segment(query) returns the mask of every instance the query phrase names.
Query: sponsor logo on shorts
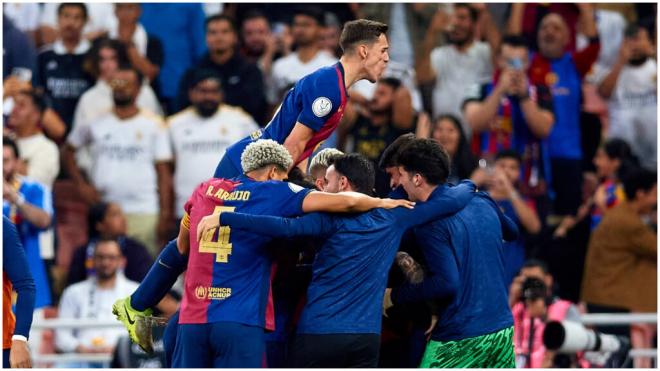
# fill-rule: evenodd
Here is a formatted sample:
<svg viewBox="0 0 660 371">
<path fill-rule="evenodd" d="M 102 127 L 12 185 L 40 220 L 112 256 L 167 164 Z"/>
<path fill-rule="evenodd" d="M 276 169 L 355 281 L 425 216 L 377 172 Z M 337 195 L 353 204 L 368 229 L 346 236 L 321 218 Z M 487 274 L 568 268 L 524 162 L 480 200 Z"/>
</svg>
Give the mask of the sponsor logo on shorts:
<svg viewBox="0 0 660 371">
<path fill-rule="evenodd" d="M 200 300 L 223 300 L 228 298 L 231 296 L 232 290 L 231 288 L 216 287 L 208 286 L 200 286 L 195 287 L 195 297 Z"/>
</svg>

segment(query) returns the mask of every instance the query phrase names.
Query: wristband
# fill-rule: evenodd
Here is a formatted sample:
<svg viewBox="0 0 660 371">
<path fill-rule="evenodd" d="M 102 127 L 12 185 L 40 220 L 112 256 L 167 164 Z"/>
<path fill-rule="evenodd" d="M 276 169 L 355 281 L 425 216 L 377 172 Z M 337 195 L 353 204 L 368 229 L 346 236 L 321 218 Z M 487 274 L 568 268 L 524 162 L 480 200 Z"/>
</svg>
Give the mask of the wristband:
<svg viewBox="0 0 660 371">
<path fill-rule="evenodd" d="M 13 341 L 21 341 L 26 342 L 28 341 L 27 337 L 26 337 L 22 335 L 13 335 L 11 339 Z"/>
</svg>

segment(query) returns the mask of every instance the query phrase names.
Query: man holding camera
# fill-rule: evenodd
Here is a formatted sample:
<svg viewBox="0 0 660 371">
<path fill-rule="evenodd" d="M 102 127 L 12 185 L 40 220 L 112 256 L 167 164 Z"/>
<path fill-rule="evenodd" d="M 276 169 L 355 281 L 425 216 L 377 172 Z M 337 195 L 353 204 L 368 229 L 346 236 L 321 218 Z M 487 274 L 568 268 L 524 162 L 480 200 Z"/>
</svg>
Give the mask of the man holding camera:
<svg viewBox="0 0 660 371">
<path fill-rule="evenodd" d="M 521 368 L 547 368 L 556 366 L 563 367 L 570 367 L 570 364 L 564 364 L 565 360 L 555 358 L 555 352 L 546 350 L 543 341 L 543 332 L 548 321 L 579 321 L 580 313 L 577 307 L 569 301 L 558 298 L 552 294 L 553 279 L 546 264 L 540 260 L 530 259 L 522 267 L 519 274 L 514 280 L 510 287 L 509 302 L 514 320 L 514 342 L 516 357 L 516 367 Z"/>
</svg>

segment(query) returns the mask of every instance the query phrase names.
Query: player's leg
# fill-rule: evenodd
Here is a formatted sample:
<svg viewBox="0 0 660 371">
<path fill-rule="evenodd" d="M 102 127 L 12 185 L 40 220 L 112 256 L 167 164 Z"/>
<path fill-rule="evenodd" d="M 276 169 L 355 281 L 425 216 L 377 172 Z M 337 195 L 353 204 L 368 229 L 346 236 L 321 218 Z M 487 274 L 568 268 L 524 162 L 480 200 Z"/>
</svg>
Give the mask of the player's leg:
<svg viewBox="0 0 660 371">
<path fill-rule="evenodd" d="M 150 350 L 149 337 L 142 336 L 137 330 L 137 318 L 141 316 L 149 316 L 153 313 L 150 308 L 158 304 L 174 284 L 179 276 L 185 269 L 187 265 L 187 256 L 182 256 L 177 247 L 176 239 L 169 242 L 160 254 L 158 258 L 134 293 L 129 297 L 117 300 L 113 306 L 113 312 L 124 325 L 127 329 L 132 340 L 146 351 Z"/>
<path fill-rule="evenodd" d="M 291 367 L 298 368 L 344 368 L 348 358 L 347 355 L 349 350 L 345 334 L 296 334 L 292 345 L 291 362 Z"/>
<path fill-rule="evenodd" d="M 352 345 L 348 354 L 347 362 L 343 367 L 350 368 L 375 368 L 378 366 L 379 352 L 381 342 L 380 339 L 380 335 L 376 334 L 347 334 L 346 336 L 352 340 Z"/>
<path fill-rule="evenodd" d="M 180 324 L 177 329 L 176 339 L 176 343 L 172 357 L 172 368 L 209 368 L 213 367 L 213 355 L 210 332 L 212 324 Z"/>
<path fill-rule="evenodd" d="M 211 325 L 210 334 L 210 340 L 213 357 L 213 368 L 260 368 L 264 366 L 265 360 L 265 336 L 263 328 L 232 322 L 216 322 Z M 177 339 L 177 347 L 179 339 Z"/>
<path fill-rule="evenodd" d="M 163 341 L 165 356 L 165 368 L 172 368 L 172 358 L 175 351 L 176 341 L 178 329 L 179 311 L 176 311 L 175 313 L 169 320 L 163 334 Z"/>
</svg>

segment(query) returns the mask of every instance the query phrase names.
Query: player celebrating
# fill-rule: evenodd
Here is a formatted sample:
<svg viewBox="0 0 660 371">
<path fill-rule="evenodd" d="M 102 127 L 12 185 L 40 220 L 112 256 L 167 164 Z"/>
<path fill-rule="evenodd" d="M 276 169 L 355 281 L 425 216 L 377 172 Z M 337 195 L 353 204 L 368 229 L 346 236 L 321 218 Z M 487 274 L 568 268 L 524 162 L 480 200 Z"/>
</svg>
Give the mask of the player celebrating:
<svg viewBox="0 0 660 371">
<path fill-rule="evenodd" d="M 436 169 L 431 173 L 435 185 L 427 202 L 419 204 L 412 210 L 401 209 L 383 210 L 377 209 L 366 213 L 343 216 L 315 213 L 296 219 L 289 219 L 269 216 L 234 213 L 206 216 L 200 225 L 204 227 L 217 227 L 220 218 L 223 226 L 275 237 L 290 237 L 300 235 L 327 237 L 314 262 L 312 281 L 308 289 L 307 302 L 302 313 L 293 347 L 293 367 L 377 367 L 380 342 L 381 310 L 388 273 L 403 234 L 408 229 L 442 216 L 450 215 L 460 210 L 476 196 L 488 197 L 474 192 L 474 185 L 470 181 L 452 188 L 443 185 L 449 170 L 449 158 L 445 155 L 438 158 L 426 158 L 427 162 Z M 327 170 L 328 189 L 333 188 L 338 191 L 351 190 L 366 193 L 371 192 L 375 178 L 373 166 L 369 160 L 357 153 L 338 158 Z M 198 236 L 204 232 L 198 230 Z"/>
<path fill-rule="evenodd" d="M 242 175 L 240 157 L 242 152 L 250 143 L 259 139 L 272 139 L 281 144 L 289 151 L 293 160 L 290 168 L 309 157 L 316 146 L 329 136 L 336 127 L 343 113 L 347 98 L 346 89 L 359 80 L 364 79 L 374 82 L 379 79 L 389 62 L 387 35 L 388 25 L 368 20 L 361 19 L 346 23 L 339 41 L 344 53 L 339 62 L 333 66 L 322 68 L 300 80 L 289 92 L 269 125 L 227 149 L 217 168 L 214 177 L 227 179 Z M 136 292 L 132 295 L 131 299 L 117 304 L 116 310 L 120 313 L 131 313 L 130 317 L 137 316 L 149 316 L 151 312 L 150 307 L 164 296 L 186 267 L 187 259 L 180 254 L 175 241 L 170 241 L 163 250 Z M 119 317 L 128 329 L 132 339 L 138 343 L 135 324 L 124 315 Z M 149 349 L 148 340 L 138 342 Z M 171 331 L 166 331 L 166 345 L 168 336 Z"/>
<path fill-rule="evenodd" d="M 346 23 L 340 38 L 340 45 L 344 53 L 339 62 L 332 66 L 322 68 L 300 79 L 286 95 L 281 105 L 268 125 L 230 147 L 216 169 L 215 177 L 233 177 L 241 174 L 240 156 L 245 146 L 259 139 L 272 139 L 284 145 L 291 155 L 294 167 L 308 158 L 319 144 L 330 136 L 337 126 L 343 115 L 348 96 L 347 89 L 362 78 L 374 83 L 378 80 L 387 66 L 389 59 L 388 50 L 389 46 L 386 36 L 388 26 L 378 22 L 362 19 Z"/>
<path fill-rule="evenodd" d="M 270 260 L 263 246 L 269 239 L 251 234 L 233 233 L 227 228 L 210 234 L 200 243 L 188 239 L 189 229 L 196 234 L 197 221 L 205 215 L 226 210 L 244 210 L 249 212 L 291 216 L 312 211 L 356 212 L 379 207 L 391 208 L 402 205 L 410 205 L 409 201 L 378 199 L 355 193 L 341 195 L 310 191 L 288 183 L 273 181 L 285 179 L 293 161 L 285 148 L 272 140 L 261 140 L 247 146 L 242 156 L 242 166 L 246 174 L 230 180 L 215 178 L 205 182 L 197 188 L 188 203 L 178 239 L 179 257 L 190 252 L 180 319 L 181 326 L 178 331 L 172 366 L 197 367 L 261 367 L 263 348 L 263 328 L 269 325 L 265 312 L 269 291 Z M 136 317 L 144 314 L 131 309 L 132 298 L 118 301 L 113 308 L 114 313 L 126 324 L 133 340 L 142 346 L 144 340 L 136 334 Z M 211 341 L 211 335 L 221 333 L 223 342 Z M 149 308 L 161 298 L 154 298 L 152 302 L 140 304 Z M 209 356 L 208 350 L 223 357 Z"/>
</svg>

